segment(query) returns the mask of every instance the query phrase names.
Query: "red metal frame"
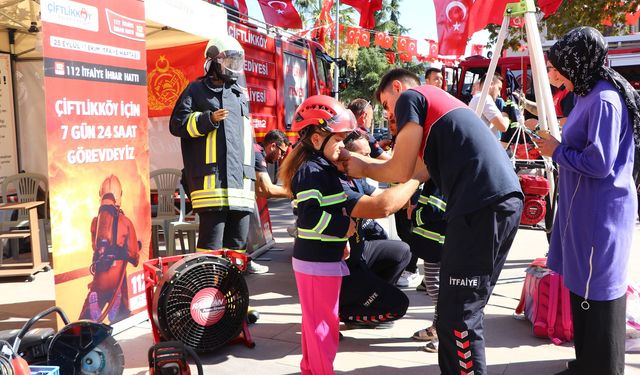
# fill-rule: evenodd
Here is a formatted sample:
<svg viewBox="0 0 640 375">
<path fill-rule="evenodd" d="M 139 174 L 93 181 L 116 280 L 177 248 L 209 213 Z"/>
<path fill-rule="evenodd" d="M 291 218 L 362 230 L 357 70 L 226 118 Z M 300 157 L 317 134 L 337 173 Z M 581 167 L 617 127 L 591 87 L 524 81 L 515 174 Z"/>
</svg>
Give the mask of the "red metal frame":
<svg viewBox="0 0 640 375">
<path fill-rule="evenodd" d="M 147 310 L 152 329 L 154 344 L 161 342 L 159 330 L 153 318 L 153 296 L 155 289 L 159 282 L 172 264 L 195 254 L 183 254 L 169 257 L 160 257 L 149 260 L 143 263 L 143 267 L 145 279 L 145 292 L 147 303 Z M 225 258 L 242 272 L 246 270 L 249 258 L 245 253 L 238 252 L 233 250 L 222 249 L 196 253 L 199 255 L 203 254 L 216 256 Z M 255 343 L 252 338 L 248 328 L 248 324 L 245 318 L 243 325 L 242 334 L 229 343 L 242 343 L 251 348 L 255 347 Z"/>
</svg>

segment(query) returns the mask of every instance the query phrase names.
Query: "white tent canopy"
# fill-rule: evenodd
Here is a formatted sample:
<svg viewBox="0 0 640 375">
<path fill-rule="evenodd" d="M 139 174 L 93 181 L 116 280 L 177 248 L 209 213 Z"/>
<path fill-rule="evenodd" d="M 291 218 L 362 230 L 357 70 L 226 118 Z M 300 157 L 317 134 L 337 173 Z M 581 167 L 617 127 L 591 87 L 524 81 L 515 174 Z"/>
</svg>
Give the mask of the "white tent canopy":
<svg viewBox="0 0 640 375">
<path fill-rule="evenodd" d="M 226 32 L 226 11 L 221 7 L 199 0 L 146 0 L 145 5 L 147 16 L 147 49 L 153 49 L 188 44 L 208 39 L 213 35 Z M 0 0 L 0 52 L 12 52 L 19 59 L 42 58 L 41 37 L 40 0 Z M 10 29 L 15 30 L 15 43 L 12 51 L 9 40 Z"/>
</svg>

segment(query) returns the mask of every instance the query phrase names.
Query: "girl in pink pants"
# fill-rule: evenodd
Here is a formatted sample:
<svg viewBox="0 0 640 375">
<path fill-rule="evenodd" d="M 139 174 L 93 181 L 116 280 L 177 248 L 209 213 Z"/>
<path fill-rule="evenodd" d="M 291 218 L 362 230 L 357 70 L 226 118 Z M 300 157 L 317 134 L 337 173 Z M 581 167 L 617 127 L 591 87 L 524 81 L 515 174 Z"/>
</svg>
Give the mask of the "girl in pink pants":
<svg viewBox="0 0 640 375">
<path fill-rule="evenodd" d="M 302 355 L 301 368 L 302 374 L 333 374 L 333 363 L 338 349 L 339 333 L 338 305 L 342 276 L 349 274 L 344 260 L 347 240 L 355 231 L 355 222 L 348 216 L 355 203 L 349 203 L 340 180 L 341 174 L 335 166 L 344 148 L 343 139 L 357 127 L 352 113 L 344 108 L 336 99 L 326 96 L 311 96 L 297 108 L 291 129 L 299 132 L 300 142 L 287 157 L 280 170 L 280 177 L 284 187 L 294 198 L 294 206 L 297 211 L 297 223 L 298 233 L 294 243 L 292 264 L 296 279 L 302 311 Z"/>
</svg>

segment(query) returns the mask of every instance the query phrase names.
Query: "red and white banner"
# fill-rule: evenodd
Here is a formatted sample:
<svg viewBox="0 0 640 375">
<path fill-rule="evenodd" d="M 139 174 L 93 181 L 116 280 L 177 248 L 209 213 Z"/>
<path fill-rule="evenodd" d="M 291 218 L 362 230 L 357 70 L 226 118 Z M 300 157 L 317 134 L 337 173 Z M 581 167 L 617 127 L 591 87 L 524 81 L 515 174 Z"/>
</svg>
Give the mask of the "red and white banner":
<svg viewBox="0 0 640 375">
<path fill-rule="evenodd" d="M 260 6 L 266 23 L 284 28 L 301 29 L 302 27 L 302 22 L 300 17 L 291 0 L 257 0 Z"/>
<path fill-rule="evenodd" d="M 84 318 L 115 323 L 145 309 L 146 303 L 141 265 L 147 259 L 150 237 L 149 157 L 147 123 L 145 31 L 144 3 L 136 0 L 41 0 L 43 28 L 43 48 L 48 165 L 53 254 L 57 298 L 56 303 L 72 318 Z"/>
</svg>

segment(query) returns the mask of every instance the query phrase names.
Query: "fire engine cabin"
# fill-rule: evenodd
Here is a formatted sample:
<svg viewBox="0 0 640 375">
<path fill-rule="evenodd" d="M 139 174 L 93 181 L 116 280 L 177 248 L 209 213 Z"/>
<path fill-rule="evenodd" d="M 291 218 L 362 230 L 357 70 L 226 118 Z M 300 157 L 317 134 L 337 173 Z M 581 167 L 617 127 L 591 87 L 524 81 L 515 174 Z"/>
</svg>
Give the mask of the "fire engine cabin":
<svg viewBox="0 0 640 375">
<path fill-rule="evenodd" d="M 297 107 L 309 96 L 320 94 L 331 95 L 332 84 L 329 68 L 333 60 L 318 43 L 304 38 L 292 37 L 287 38 L 271 31 L 262 31 L 256 26 L 229 21 L 228 26 L 228 33 L 236 38 L 245 50 L 245 64 L 244 68 L 246 79 L 247 95 L 250 102 L 251 120 L 255 130 L 256 139 L 259 143 L 269 130 L 280 129 L 294 142 L 297 138 L 297 134 L 290 131 L 292 118 Z"/>
</svg>

